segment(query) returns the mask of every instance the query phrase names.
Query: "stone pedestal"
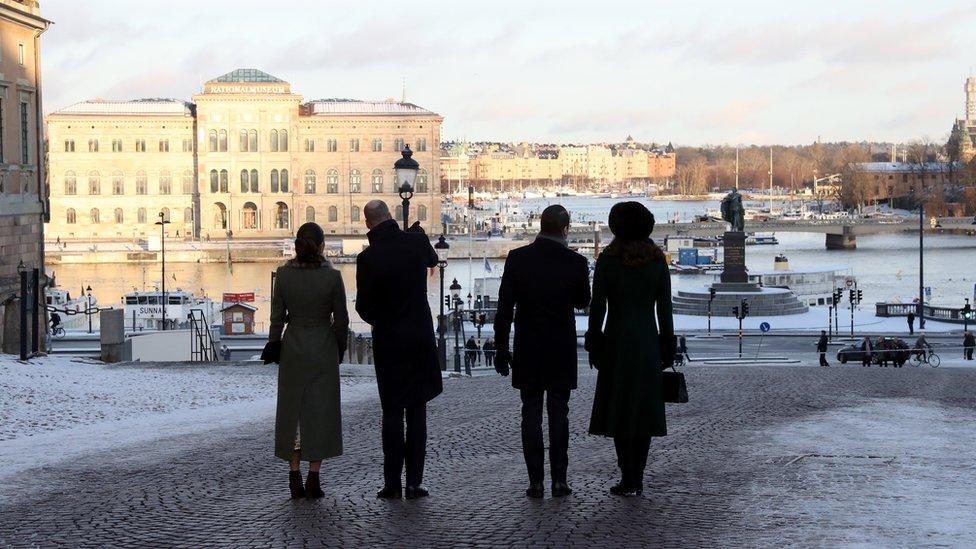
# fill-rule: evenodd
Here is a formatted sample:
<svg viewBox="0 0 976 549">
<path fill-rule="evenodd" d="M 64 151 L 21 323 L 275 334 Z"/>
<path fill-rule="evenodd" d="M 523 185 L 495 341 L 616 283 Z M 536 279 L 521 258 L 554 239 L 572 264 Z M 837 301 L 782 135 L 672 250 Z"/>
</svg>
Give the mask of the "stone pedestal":
<svg viewBox="0 0 976 549">
<path fill-rule="evenodd" d="M 100 339 L 101 353 L 101 361 L 108 363 L 119 362 L 127 359 L 125 349 L 124 326 L 124 309 L 108 309 L 99 312 Z"/>
<path fill-rule="evenodd" d="M 744 284 L 748 282 L 748 277 L 745 264 L 745 243 L 746 237 L 744 232 L 738 231 L 729 231 L 724 233 L 723 240 L 724 269 L 721 275 L 721 283 Z"/>
</svg>

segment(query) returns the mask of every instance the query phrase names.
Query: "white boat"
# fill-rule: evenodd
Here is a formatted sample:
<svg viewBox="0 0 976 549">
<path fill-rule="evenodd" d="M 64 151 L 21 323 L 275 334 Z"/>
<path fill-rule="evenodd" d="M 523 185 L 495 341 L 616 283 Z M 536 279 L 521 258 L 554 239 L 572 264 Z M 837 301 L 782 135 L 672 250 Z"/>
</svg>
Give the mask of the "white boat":
<svg viewBox="0 0 976 549">
<path fill-rule="evenodd" d="M 197 297 L 193 294 L 178 288 L 175 290 L 166 292 L 165 316 L 167 329 L 182 329 L 190 327 L 189 317 L 192 310 L 200 310 L 206 319 L 208 327 L 218 323 L 220 318 L 219 305 L 206 297 Z M 124 294 L 123 301 L 125 313 L 125 326 L 127 330 L 139 331 L 144 330 L 160 330 L 163 325 L 163 295 L 161 291 L 156 290 L 143 292 L 137 291 Z"/>
<path fill-rule="evenodd" d="M 77 297 L 72 297 L 69 291 L 59 287 L 45 287 L 45 301 L 48 311 L 58 313 L 63 327 L 68 330 L 78 330 L 88 328 L 88 317 L 84 312 L 90 308 L 97 308 L 98 304 L 95 296 L 88 296 L 82 293 Z M 97 322 L 97 313 L 94 318 Z"/>
</svg>

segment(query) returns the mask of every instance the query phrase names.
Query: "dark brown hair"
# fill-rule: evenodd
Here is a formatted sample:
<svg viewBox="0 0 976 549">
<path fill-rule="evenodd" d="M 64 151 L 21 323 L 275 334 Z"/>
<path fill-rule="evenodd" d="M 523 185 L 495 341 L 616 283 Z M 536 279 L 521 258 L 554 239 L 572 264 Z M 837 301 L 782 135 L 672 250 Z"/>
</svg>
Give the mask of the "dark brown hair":
<svg viewBox="0 0 976 549">
<path fill-rule="evenodd" d="M 562 236 L 562 231 L 570 225 L 570 216 L 567 210 L 561 205 L 553 204 L 544 209 L 540 217 L 540 232 L 545 235 L 552 236 Z"/>
<path fill-rule="evenodd" d="M 634 201 L 615 203 L 609 214 L 609 226 L 614 236 L 613 240 L 604 252 L 608 255 L 619 257 L 624 266 L 641 266 L 653 261 L 666 261 L 663 251 L 649 238 L 655 223 L 654 216 L 644 205 Z"/>
<path fill-rule="evenodd" d="M 295 248 L 296 256 L 294 261 L 299 264 L 312 265 L 318 264 L 318 266 L 327 262 L 321 252 L 321 248 L 324 242 L 324 231 L 320 226 L 313 222 L 307 222 L 298 229 L 295 240 Z"/>
</svg>

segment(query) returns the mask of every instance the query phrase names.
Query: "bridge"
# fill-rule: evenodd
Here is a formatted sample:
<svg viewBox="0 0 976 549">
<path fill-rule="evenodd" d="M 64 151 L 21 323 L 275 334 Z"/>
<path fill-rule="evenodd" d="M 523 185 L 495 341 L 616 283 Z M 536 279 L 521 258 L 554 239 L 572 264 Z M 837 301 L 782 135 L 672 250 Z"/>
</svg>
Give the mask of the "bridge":
<svg viewBox="0 0 976 549">
<path fill-rule="evenodd" d="M 857 235 L 867 235 L 918 231 L 918 218 L 888 219 L 841 219 L 790 220 L 746 220 L 744 230 L 748 233 L 797 232 L 825 234 L 825 245 L 827 249 L 855 249 Z M 718 236 L 727 230 L 729 224 L 719 221 L 684 223 L 658 223 L 655 227 L 654 234 L 655 238 L 672 237 L 695 237 Z M 976 223 L 972 217 L 937 218 L 938 227 L 930 227 L 928 219 L 924 231 L 930 234 L 941 234 L 946 233 L 976 235 Z M 574 241 L 592 240 L 594 236 L 593 229 L 582 227 L 574 227 L 571 231 L 570 239 Z M 608 227 L 600 226 L 600 240 L 607 243 L 612 237 Z"/>
</svg>

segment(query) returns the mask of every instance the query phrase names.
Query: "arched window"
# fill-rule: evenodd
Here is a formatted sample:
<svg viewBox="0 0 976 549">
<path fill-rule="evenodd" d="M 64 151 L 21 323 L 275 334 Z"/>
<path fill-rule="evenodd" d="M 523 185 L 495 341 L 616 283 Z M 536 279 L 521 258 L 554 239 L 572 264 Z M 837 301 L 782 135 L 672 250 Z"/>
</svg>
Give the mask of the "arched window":
<svg viewBox="0 0 976 549">
<path fill-rule="evenodd" d="M 249 143 L 248 138 L 248 131 L 242 128 L 239 135 L 239 150 L 242 152 L 248 152 L 248 147 Z"/>
<path fill-rule="evenodd" d="M 90 221 L 92 224 L 96 224 L 100 223 L 100 213 L 98 208 L 94 208 L 90 210 Z"/>
<path fill-rule="evenodd" d="M 139 170 L 136 174 L 136 195 L 146 195 L 148 191 L 147 190 L 147 176 L 145 170 Z"/>
<path fill-rule="evenodd" d="M 289 210 L 287 205 L 282 202 L 277 202 L 276 205 L 275 228 L 280 229 L 289 229 Z"/>
<path fill-rule="evenodd" d="M 193 212 L 192 208 L 188 207 L 185 207 L 183 213 L 183 219 L 184 223 L 192 223 L 193 221 Z"/>
<path fill-rule="evenodd" d="M 249 136 L 250 137 L 249 150 L 251 152 L 258 152 L 258 135 L 257 130 L 251 130 Z"/>
<path fill-rule="evenodd" d="M 328 222 L 337 222 L 338 215 L 338 211 L 336 206 L 330 206 L 328 209 Z"/>
<path fill-rule="evenodd" d="M 182 180 L 181 185 L 183 194 L 194 194 L 193 181 L 193 176 L 192 171 L 188 170 L 184 170 L 182 174 Z"/>
<path fill-rule="evenodd" d="M 428 209 L 426 205 L 420 205 L 418 208 L 417 220 L 422 221 L 426 221 L 428 214 Z"/>
<path fill-rule="evenodd" d="M 76 213 L 74 209 L 72 208 L 68 208 L 66 212 L 66 223 L 69 224 L 75 224 L 76 222 Z"/>
<path fill-rule="evenodd" d="M 245 169 L 241 171 L 241 193 L 247 193 L 249 190 L 249 172 Z"/>
<path fill-rule="evenodd" d="M 212 211 L 214 223 L 213 228 L 227 230 L 227 210 L 223 203 L 218 202 L 213 205 Z"/>
<path fill-rule="evenodd" d="M 307 206 L 305 212 L 305 222 L 315 222 L 315 209 L 311 206 Z"/>
<path fill-rule="evenodd" d="M 100 194 L 100 174 L 96 171 L 92 171 L 88 173 L 89 195 L 96 195 Z"/>
<path fill-rule="evenodd" d="M 117 170 L 112 173 L 112 179 L 113 195 L 124 195 L 124 179 L 123 172 Z"/>
<path fill-rule="evenodd" d="M 124 217 L 123 210 L 120 208 L 115 208 L 114 213 L 114 219 L 116 224 L 123 224 L 124 222 Z"/>
<path fill-rule="evenodd" d="M 277 169 L 273 169 L 270 174 L 270 192 L 275 193 L 279 192 L 279 174 Z"/>
<path fill-rule="evenodd" d="M 229 193 L 229 175 L 227 169 L 222 169 L 220 172 L 220 193 Z"/>
<path fill-rule="evenodd" d="M 350 210 L 350 217 L 351 221 L 360 221 L 360 209 L 357 205 L 353 204 Z"/>
<path fill-rule="evenodd" d="M 327 174 L 326 185 L 326 192 L 330 194 L 337 194 L 339 191 L 339 175 L 337 169 L 330 169 Z"/>
<path fill-rule="evenodd" d="M 280 183 L 280 191 L 284 193 L 289 192 L 289 173 L 287 169 L 281 170 Z"/>
<path fill-rule="evenodd" d="M 304 175 L 304 192 L 307 194 L 315 194 L 316 190 L 316 174 L 314 170 L 308 168 Z"/>
<path fill-rule="evenodd" d="M 170 215 L 170 209 L 165 207 L 161 209 L 162 219 L 165 221 L 169 221 L 171 220 Z"/>
<path fill-rule="evenodd" d="M 277 130 L 271 130 L 270 135 L 270 148 L 271 152 L 279 152 L 278 134 Z"/>
<path fill-rule="evenodd" d="M 251 202 L 245 203 L 243 208 L 242 225 L 243 229 L 258 229 L 257 216 L 257 208 L 255 204 Z"/>
<path fill-rule="evenodd" d="M 210 189 L 211 193 L 219 193 L 218 171 L 214 169 L 210 171 Z"/>
<path fill-rule="evenodd" d="M 429 192 L 429 176 L 427 171 L 423 169 L 418 172 L 416 179 L 415 191 L 418 193 L 425 193 Z"/>
<path fill-rule="evenodd" d="M 71 171 L 65 172 L 64 181 L 64 195 L 77 195 L 77 180 L 75 172 Z"/>
<path fill-rule="evenodd" d="M 398 221 L 402 221 L 403 217 L 403 209 L 402 205 L 397 205 L 395 208 L 394 219 Z"/>
<path fill-rule="evenodd" d="M 357 193 L 361 192 L 361 175 L 359 169 L 354 169 L 350 171 L 349 180 L 349 193 Z"/>
<path fill-rule="evenodd" d="M 227 147 L 228 143 L 227 142 L 227 134 L 226 130 L 219 130 L 219 152 L 227 152 L 228 148 Z"/>
<path fill-rule="evenodd" d="M 212 152 L 218 152 L 218 135 L 216 130 L 210 130 L 209 135 L 209 150 Z"/>
<path fill-rule="evenodd" d="M 171 176 L 169 170 L 161 170 L 159 177 L 159 194 L 164 195 L 168 195 L 172 193 Z"/>
<path fill-rule="evenodd" d="M 144 225 L 147 221 L 147 213 L 146 208 L 140 207 L 137 211 L 137 222 Z"/>
<path fill-rule="evenodd" d="M 259 193 L 259 186 L 258 171 L 254 168 L 250 173 L 250 191 L 254 193 Z"/>
<path fill-rule="evenodd" d="M 279 150 L 283 152 L 288 151 L 288 134 L 287 130 L 281 130 L 279 133 Z"/>
<path fill-rule="evenodd" d="M 381 169 L 376 169 L 372 171 L 371 180 L 371 187 L 373 193 L 383 193 L 383 173 Z"/>
</svg>

